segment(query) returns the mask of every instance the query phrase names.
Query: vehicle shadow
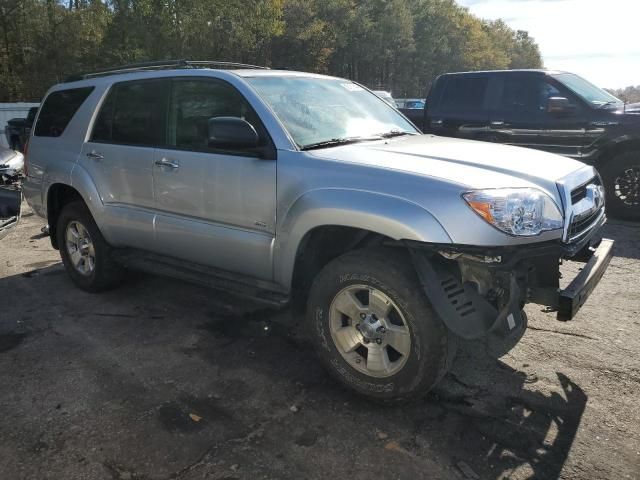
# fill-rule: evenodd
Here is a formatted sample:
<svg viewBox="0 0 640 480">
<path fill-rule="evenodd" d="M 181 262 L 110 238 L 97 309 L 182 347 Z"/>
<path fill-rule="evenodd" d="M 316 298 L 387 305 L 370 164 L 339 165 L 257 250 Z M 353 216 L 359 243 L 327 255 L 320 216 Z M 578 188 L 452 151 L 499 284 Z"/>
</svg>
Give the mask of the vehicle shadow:
<svg viewBox="0 0 640 480">
<path fill-rule="evenodd" d="M 563 373 L 557 371 L 554 378 L 541 380 L 535 374 L 527 374 L 487 355 L 480 346 L 467 344 L 462 347 L 453 370 L 427 401 L 429 405 L 438 402 L 445 409 L 446 415 L 439 417 L 437 422 L 426 429 L 445 429 L 454 433 L 456 425 L 462 425 L 465 440 L 461 442 L 455 436 L 449 436 L 447 446 L 450 451 L 466 452 L 456 456 L 479 473 L 481 478 L 536 478 L 555 479 L 559 478 L 576 436 L 587 401 L 587 396 L 581 388 Z M 535 385 L 543 380 L 547 384 L 545 390 L 552 388 L 551 393 L 547 394 Z"/>
<path fill-rule="evenodd" d="M 483 345 L 473 342 L 462 342 L 454 367 L 437 388 L 421 401 L 396 407 L 383 406 L 345 391 L 320 368 L 316 359 L 309 356 L 312 350 L 301 324 L 292 320 L 290 316 L 264 310 L 257 310 L 235 318 L 214 318 L 199 327 L 224 341 L 227 348 L 250 341 L 252 357 L 246 360 L 248 367 L 268 376 L 287 374 L 294 383 L 302 385 L 315 400 L 314 405 L 325 405 L 329 412 L 345 403 L 351 406 L 348 421 L 361 424 L 375 424 L 380 431 L 393 432 L 394 441 L 384 448 L 395 448 L 396 442 L 400 450 L 413 458 L 445 458 L 467 478 L 520 478 L 559 479 L 573 443 L 588 401 L 585 392 L 562 372 L 556 372 L 554 378 L 541 380 L 536 375 L 517 370 L 488 354 Z M 231 368 L 237 360 L 223 351 L 205 348 L 207 359 L 217 366 Z M 544 391 L 535 387 L 542 381 L 546 383 Z M 290 349 L 287 355 L 282 354 L 282 347 Z M 274 341 L 284 343 L 275 347 Z"/>
<path fill-rule="evenodd" d="M 98 296 L 75 290 L 60 264 L 44 266 L 31 271 L 0 279 L 0 290 L 11 292 L 13 300 L 0 316 L 0 368 L 14 392 L 0 394 L 0 401 L 11 412 L 28 408 L 21 404 L 12 405 L 12 398 L 33 398 L 27 414 L 11 416 L 3 427 L 22 438 L 30 428 L 21 418 L 43 423 L 51 408 L 41 394 L 43 379 L 35 373 L 47 368 L 46 380 L 55 386 L 57 402 L 65 407 L 65 417 L 79 422 L 84 414 L 69 385 L 83 385 L 97 408 L 105 403 L 120 406 L 88 420 L 87 431 L 100 432 L 100 438 L 86 437 L 89 445 L 104 447 L 105 465 L 115 465 L 134 478 L 172 478 L 164 458 L 174 455 L 183 467 L 213 448 L 221 459 L 232 459 L 237 449 L 252 449 L 252 456 L 242 456 L 243 469 L 270 474 L 275 478 L 342 478 L 352 471 L 356 478 L 366 478 L 371 470 L 387 472 L 394 468 L 395 478 L 525 478 L 559 479 L 575 438 L 588 398 L 579 386 L 560 371 L 552 378 L 539 378 L 489 356 L 481 344 L 464 343 L 452 371 L 434 391 L 421 401 L 398 406 L 380 405 L 349 393 L 329 377 L 312 352 L 301 321 L 286 312 L 264 309 L 236 297 L 163 278 L 132 274 L 124 287 Z M 46 457 L 21 453 L 20 462 L 44 469 Z M 119 433 L 123 429 L 148 441 L 127 443 L 123 449 Z M 194 426 L 188 414 L 194 411 L 206 419 Z M 86 454 L 82 446 L 67 458 Z M 47 428 L 66 429 L 65 422 Z M 366 463 L 352 462 L 355 456 L 366 459 Z M 156 463 L 142 461 L 152 455 Z M 209 468 L 204 461 L 197 468 Z"/>
</svg>

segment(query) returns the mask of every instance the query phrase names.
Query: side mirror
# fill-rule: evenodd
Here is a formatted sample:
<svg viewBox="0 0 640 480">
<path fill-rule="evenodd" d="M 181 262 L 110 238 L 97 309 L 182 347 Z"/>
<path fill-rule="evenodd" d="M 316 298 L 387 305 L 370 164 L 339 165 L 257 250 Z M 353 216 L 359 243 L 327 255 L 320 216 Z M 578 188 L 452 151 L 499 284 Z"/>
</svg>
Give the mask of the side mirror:
<svg viewBox="0 0 640 480">
<path fill-rule="evenodd" d="M 564 97 L 549 97 L 547 105 L 547 112 L 557 114 L 564 114 L 571 113 L 575 110 L 575 106 L 570 104 L 568 99 Z"/>
<path fill-rule="evenodd" d="M 210 147 L 231 148 L 253 148 L 258 146 L 259 141 L 259 137 L 255 129 L 250 123 L 243 119 L 238 117 L 215 117 L 208 120 L 208 142 Z"/>
</svg>

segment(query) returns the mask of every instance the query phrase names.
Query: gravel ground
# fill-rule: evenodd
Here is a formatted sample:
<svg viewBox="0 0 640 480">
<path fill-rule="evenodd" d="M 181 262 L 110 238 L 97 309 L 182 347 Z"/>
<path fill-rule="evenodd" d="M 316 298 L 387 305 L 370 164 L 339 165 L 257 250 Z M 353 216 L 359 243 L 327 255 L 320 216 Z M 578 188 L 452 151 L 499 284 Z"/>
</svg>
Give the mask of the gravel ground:
<svg viewBox="0 0 640 480">
<path fill-rule="evenodd" d="M 0 243 L 0 413 L 0 479 L 298 479 L 305 478 L 554 479 L 640 479 L 640 224 L 609 222 L 605 235 L 617 240 L 616 256 L 602 281 L 576 319 L 562 324 L 533 304 L 527 307 L 530 327 L 519 345 L 501 360 L 490 359 L 478 345 L 463 345 L 453 370 L 433 394 L 416 404 L 394 408 L 374 405 L 341 389 L 325 374 L 296 325 L 283 313 L 271 312 L 228 295 L 163 278 L 134 274 L 121 289 L 95 296 L 75 289 L 62 269 L 58 254 L 40 233 L 43 222 L 25 206 L 22 224 Z M 568 264 L 562 268 L 569 278 L 578 267 Z"/>
</svg>

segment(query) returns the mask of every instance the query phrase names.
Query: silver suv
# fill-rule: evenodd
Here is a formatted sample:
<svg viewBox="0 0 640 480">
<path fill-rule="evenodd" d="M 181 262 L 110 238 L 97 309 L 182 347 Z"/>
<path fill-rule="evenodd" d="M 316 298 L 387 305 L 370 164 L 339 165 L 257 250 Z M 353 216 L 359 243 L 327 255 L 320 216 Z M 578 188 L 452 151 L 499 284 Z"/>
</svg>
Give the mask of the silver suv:
<svg viewBox="0 0 640 480">
<path fill-rule="evenodd" d="M 486 340 L 500 356 L 517 343 L 528 325 L 523 306 L 532 301 L 555 308 L 561 321 L 572 318 L 601 278 L 612 255 L 612 242 L 597 235 L 605 220 L 603 187 L 595 169 L 574 160 L 534 150 L 423 135 L 401 114 L 364 87 L 348 80 L 306 73 L 253 68 L 245 65 L 185 61 L 147 64 L 84 75 L 50 89 L 39 111 L 29 144 L 24 192 L 33 210 L 47 219 L 53 247 L 59 249 L 67 272 L 77 287 L 95 293 L 119 285 L 127 268 L 141 269 L 229 290 L 277 306 L 291 305 L 295 312 L 306 311 L 306 324 L 321 359 L 339 381 L 356 391 L 382 400 L 415 397 L 435 386 L 453 360 L 458 338 Z M 564 291 L 559 288 L 559 262 L 566 257 L 588 263 Z"/>
</svg>

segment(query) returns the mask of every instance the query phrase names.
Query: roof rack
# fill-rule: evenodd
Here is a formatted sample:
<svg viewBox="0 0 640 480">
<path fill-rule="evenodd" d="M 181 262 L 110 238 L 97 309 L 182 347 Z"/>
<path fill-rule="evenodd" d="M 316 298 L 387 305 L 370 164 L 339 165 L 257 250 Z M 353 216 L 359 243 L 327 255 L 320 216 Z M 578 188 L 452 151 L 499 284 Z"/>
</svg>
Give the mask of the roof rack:
<svg viewBox="0 0 640 480">
<path fill-rule="evenodd" d="M 83 73 L 71 75 L 65 79 L 65 82 L 69 82 L 93 78 L 103 76 L 143 71 L 150 71 L 168 69 L 210 68 L 219 69 L 237 69 L 241 68 L 250 69 L 268 69 L 268 67 L 233 62 L 217 61 L 199 61 L 180 59 L 182 60 L 170 60 L 146 62 L 124 65 Z"/>
</svg>

